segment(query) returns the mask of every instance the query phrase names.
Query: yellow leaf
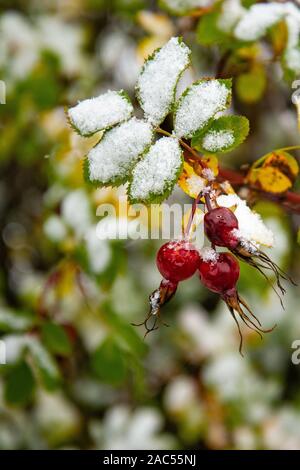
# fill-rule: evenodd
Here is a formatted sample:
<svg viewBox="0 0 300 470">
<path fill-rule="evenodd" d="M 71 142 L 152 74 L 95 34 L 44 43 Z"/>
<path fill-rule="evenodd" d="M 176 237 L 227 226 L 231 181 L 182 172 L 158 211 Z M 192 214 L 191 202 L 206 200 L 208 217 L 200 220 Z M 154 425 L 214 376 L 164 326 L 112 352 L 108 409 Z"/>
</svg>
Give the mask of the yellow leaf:
<svg viewBox="0 0 300 470">
<path fill-rule="evenodd" d="M 160 13 L 156 13 L 145 10 L 141 10 L 137 15 L 137 20 L 138 22 L 144 30 L 153 35 L 168 38 L 174 35 L 174 28 L 172 23 L 168 16 L 164 14 Z"/>
<path fill-rule="evenodd" d="M 202 161 L 204 161 L 207 167 L 211 169 L 213 172 L 215 176 L 217 176 L 219 172 L 219 162 L 217 156 L 213 154 L 209 155 L 205 155 L 202 157 Z"/>
<path fill-rule="evenodd" d="M 265 92 L 267 81 L 265 70 L 263 66 L 264 65 L 256 64 L 249 72 L 240 74 L 236 80 L 236 91 L 239 98 L 242 101 L 249 104 L 254 103 L 260 100 Z"/>
<path fill-rule="evenodd" d="M 201 191 L 206 185 L 206 180 L 198 175 L 194 170 L 193 167 L 186 162 L 184 163 L 183 171 L 178 180 L 178 184 L 182 190 L 192 198 L 196 198 Z"/>
<path fill-rule="evenodd" d="M 268 154 L 257 161 L 253 164 L 248 174 L 247 179 L 249 183 L 258 187 L 264 191 L 277 194 L 287 191 L 293 184 L 299 172 L 299 166 L 296 159 L 288 153 L 283 151 L 277 151 Z"/>
</svg>

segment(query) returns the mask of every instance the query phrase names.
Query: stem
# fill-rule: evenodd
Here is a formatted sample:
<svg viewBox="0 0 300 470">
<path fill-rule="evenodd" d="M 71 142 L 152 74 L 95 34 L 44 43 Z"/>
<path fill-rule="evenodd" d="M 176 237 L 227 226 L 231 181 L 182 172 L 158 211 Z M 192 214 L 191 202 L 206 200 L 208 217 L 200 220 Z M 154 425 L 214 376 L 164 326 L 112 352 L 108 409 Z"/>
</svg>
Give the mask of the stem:
<svg viewBox="0 0 300 470">
<path fill-rule="evenodd" d="M 204 197 L 205 197 L 205 201 L 208 211 L 211 211 L 213 208 L 212 207 L 210 198 L 208 193 L 206 193 Z"/>
<path fill-rule="evenodd" d="M 187 238 L 191 229 L 192 224 L 196 210 L 198 204 L 202 194 L 202 192 L 200 192 L 194 201 L 192 207 L 191 214 L 190 214 L 187 226 L 184 232 L 184 236 Z"/>
<path fill-rule="evenodd" d="M 201 163 L 201 156 L 191 147 L 184 141 L 182 139 L 178 139 L 181 146 L 185 148 L 189 153 L 195 157 L 197 161 L 201 164 L 202 167 L 205 167 L 205 165 L 202 161 Z M 157 129 L 156 127 L 156 132 L 166 136 L 171 137 L 172 135 L 172 134 L 165 130 L 158 127 Z"/>
</svg>

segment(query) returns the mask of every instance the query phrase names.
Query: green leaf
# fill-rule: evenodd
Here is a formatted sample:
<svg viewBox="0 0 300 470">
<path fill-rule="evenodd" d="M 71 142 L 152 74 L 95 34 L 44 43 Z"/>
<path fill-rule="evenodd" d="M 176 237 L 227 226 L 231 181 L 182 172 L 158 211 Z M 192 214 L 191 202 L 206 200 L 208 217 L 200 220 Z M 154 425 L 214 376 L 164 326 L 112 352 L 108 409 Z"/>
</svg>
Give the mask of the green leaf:
<svg viewBox="0 0 300 470">
<path fill-rule="evenodd" d="M 71 354 L 72 348 L 69 338 L 63 327 L 57 324 L 50 322 L 48 322 L 42 325 L 42 340 L 51 353 L 63 356 L 67 356 Z"/>
<path fill-rule="evenodd" d="M 24 360 L 12 368 L 9 373 L 5 386 L 5 397 L 6 401 L 13 405 L 25 405 L 29 403 L 32 398 L 35 386 L 35 382 L 34 377 L 30 368 Z"/>
<path fill-rule="evenodd" d="M 177 140 L 172 137 L 163 137 L 155 143 L 133 169 L 132 176 L 128 189 L 129 199 L 132 204 L 141 202 L 145 204 L 154 203 L 160 203 L 170 195 L 178 179 L 183 167 L 183 159 L 181 149 Z"/>
<path fill-rule="evenodd" d="M 246 117 L 233 115 L 234 116 L 223 116 L 213 121 L 209 127 L 203 132 L 195 135 L 192 140 L 192 146 L 201 152 L 206 153 L 224 153 L 232 150 L 241 144 L 247 136 L 249 132 L 249 122 Z"/>
<path fill-rule="evenodd" d="M 218 28 L 217 23 L 220 15 L 220 11 L 214 11 L 202 16 L 199 21 L 197 28 L 197 39 L 200 44 L 204 46 L 208 46 L 221 43 L 223 46 L 225 41 L 228 42 L 228 37 L 225 32 L 222 31 Z"/>
<path fill-rule="evenodd" d="M 265 70 L 263 66 L 257 66 L 247 73 L 240 74 L 237 78 L 235 83 L 236 89 L 237 94 L 240 100 L 246 103 L 251 104 L 259 101 L 262 97 L 265 91 L 267 83 L 266 75 Z"/>
<path fill-rule="evenodd" d="M 60 381 L 60 373 L 54 360 L 50 353 L 44 347 L 37 338 L 31 338 L 31 340 L 27 342 L 27 347 L 31 355 L 36 372 L 43 385 L 48 389 L 51 390 L 57 387 Z"/>
<path fill-rule="evenodd" d="M 101 380 L 109 383 L 115 385 L 122 383 L 125 379 L 127 371 L 126 370 L 124 353 L 118 345 L 113 337 L 107 337 L 103 342 L 97 349 L 92 356 L 91 361 L 91 365 L 92 369 L 97 377 Z"/>
<path fill-rule="evenodd" d="M 192 138 L 198 132 L 204 129 L 212 120 L 217 113 L 224 110 L 230 105 L 231 97 L 232 79 L 203 79 L 192 84 L 181 96 L 176 105 L 174 113 L 174 131 L 177 137 Z"/>
</svg>

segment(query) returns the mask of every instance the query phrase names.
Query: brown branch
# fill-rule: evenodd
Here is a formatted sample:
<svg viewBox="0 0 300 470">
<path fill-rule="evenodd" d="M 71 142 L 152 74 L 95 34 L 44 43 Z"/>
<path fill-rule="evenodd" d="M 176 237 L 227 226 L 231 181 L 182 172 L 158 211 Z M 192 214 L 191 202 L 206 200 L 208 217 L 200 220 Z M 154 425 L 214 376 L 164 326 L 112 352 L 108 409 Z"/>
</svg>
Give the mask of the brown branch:
<svg viewBox="0 0 300 470">
<path fill-rule="evenodd" d="M 284 206 L 288 210 L 300 214 L 300 194 L 294 192 L 288 191 L 282 194 L 274 194 L 268 193 L 260 189 L 255 186 L 252 186 L 247 183 L 243 174 L 235 170 L 220 167 L 219 172 L 218 179 L 221 181 L 229 181 L 231 185 L 235 187 L 244 186 L 250 189 L 259 193 L 263 198 L 271 200 L 280 204 Z"/>
</svg>

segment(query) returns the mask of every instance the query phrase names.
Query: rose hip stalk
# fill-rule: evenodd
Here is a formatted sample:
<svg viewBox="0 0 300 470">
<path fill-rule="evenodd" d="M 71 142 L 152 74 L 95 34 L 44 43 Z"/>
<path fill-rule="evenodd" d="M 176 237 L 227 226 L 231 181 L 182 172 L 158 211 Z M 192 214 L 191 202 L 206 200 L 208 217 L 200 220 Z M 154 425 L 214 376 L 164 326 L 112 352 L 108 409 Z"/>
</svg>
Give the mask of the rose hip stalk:
<svg viewBox="0 0 300 470">
<path fill-rule="evenodd" d="M 208 211 L 205 215 L 204 220 L 204 229 L 207 236 L 213 245 L 217 246 L 226 247 L 232 251 L 238 258 L 254 267 L 270 282 L 263 269 L 272 270 L 276 278 L 277 285 L 281 292 L 282 295 L 286 292 L 281 283 L 281 279 L 288 280 L 294 284 L 294 282 L 282 271 L 280 267 L 275 264 L 265 253 L 257 248 L 253 243 L 243 240 L 239 235 L 238 231 L 239 227 L 238 220 L 233 212 L 229 209 L 225 207 L 218 207 Z M 274 289 L 276 293 L 278 292 Z"/>
<path fill-rule="evenodd" d="M 195 273 L 198 268 L 199 262 L 199 254 L 195 247 L 192 244 L 185 240 L 180 240 L 178 241 L 171 241 L 163 245 L 158 251 L 156 261 L 158 269 L 163 277 L 163 279 L 158 289 L 157 289 L 149 296 L 150 308 L 149 312 L 145 320 L 140 324 L 135 326 L 145 325 L 146 331 L 146 335 L 151 331 L 157 329 L 157 322 L 160 317 L 160 308 L 170 300 L 176 292 L 178 283 L 189 278 Z M 152 327 L 149 328 L 148 321 L 153 317 L 155 318 Z"/>
<path fill-rule="evenodd" d="M 239 278 L 240 270 L 237 259 L 231 253 L 217 253 L 214 249 L 204 249 L 199 262 L 199 273 L 201 282 L 211 291 L 220 294 L 221 298 L 225 301 L 234 320 L 238 328 L 240 339 L 240 345 L 239 350 L 242 356 L 242 349 L 243 339 L 239 323 L 236 317 L 236 312 L 246 326 L 253 330 L 261 336 L 261 332 L 264 333 L 272 331 L 275 327 L 267 330 L 262 329 L 260 321 L 252 312 L 245 301 L 241 298 L 237 290 L 236 285 Z"/>
</svg>

